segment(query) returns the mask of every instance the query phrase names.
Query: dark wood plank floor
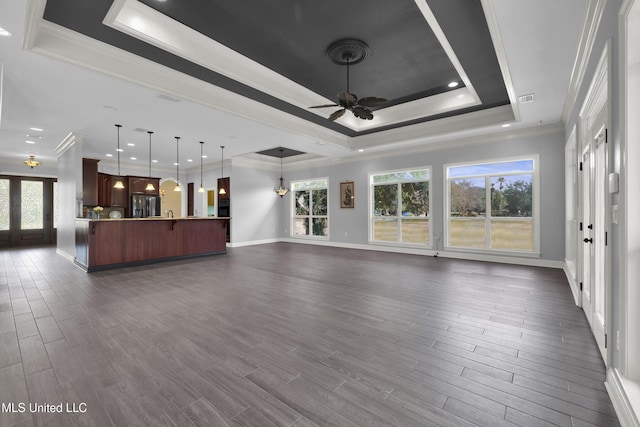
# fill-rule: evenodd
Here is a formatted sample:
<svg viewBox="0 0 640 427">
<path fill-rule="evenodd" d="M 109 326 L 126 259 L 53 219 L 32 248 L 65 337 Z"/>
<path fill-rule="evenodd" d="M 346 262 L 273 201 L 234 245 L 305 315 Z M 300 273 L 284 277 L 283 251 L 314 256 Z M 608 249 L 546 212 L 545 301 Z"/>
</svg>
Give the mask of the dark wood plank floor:
<svg viewBox="0 0 640 427">
<path fill-rule="evenodd" d="M 4 405 L 0 425 L 193 426 L 310 426 L 317 425 L 362 426 L 511 426 L 615 426 L 619 424 L 603 384 L 605 371 L 583 313 L 573 303 L 563 272 L 558 270 L 283 243 L 231 249 L 228 254 L 194 260 L 86 274 L 48 248 L 0 251 L 0 400 Z M 84 413 L 19 412 L 18 403 L 87 406 Z M 7 403 L 15 403 L 16 412 L 9 412 Z"/>
</svg>

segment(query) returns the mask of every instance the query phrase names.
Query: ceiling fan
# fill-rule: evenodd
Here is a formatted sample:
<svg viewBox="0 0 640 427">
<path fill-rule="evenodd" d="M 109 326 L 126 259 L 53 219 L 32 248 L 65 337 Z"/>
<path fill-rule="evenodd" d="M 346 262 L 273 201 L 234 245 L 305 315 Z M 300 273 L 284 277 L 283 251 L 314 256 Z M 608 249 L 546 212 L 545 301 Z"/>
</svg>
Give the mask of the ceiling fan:
<svg viewBox="0 0 640 427">
<path fill-rule="evenodd" d="M 319 108 L 342 107 L 331 114 L 328 118 L 330 121 L 334 121 L 344 115 L 347 110 L 351 111 L 356 117 L 366 120 L 373 120 L 373 113 L 370 108 L 378 107 L 388 103 L 388 100 L 380 97 L 367 97 L 359 99 L 357 96 L 349 91 L 349 66 L 363 61 L 369 55 L 369 48 L 365 43 L 359 40 L 349 39 L 334 42 L 327 50 L 327 54 L 334 63 L 347 66 L 347 83 L 346 92 L 342 92 L 337 94 L 338 103 L 313 106 L 308 108 Z"/>
</svg>

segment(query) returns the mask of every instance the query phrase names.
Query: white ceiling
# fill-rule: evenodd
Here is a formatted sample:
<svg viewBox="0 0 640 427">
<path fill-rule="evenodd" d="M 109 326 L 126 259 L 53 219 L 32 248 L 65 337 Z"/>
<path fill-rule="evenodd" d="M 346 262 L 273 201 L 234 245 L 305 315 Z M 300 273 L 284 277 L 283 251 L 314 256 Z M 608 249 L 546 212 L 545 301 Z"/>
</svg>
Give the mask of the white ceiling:
<svg viewBox="0 0 640 427">
<path fill-rule="evenodd" d="M 247 105 L 246 115 L 241 108 L 229 108 L 234 113 L 224 111 L 226 103 L 240 106 L 236 94 L 218 92 L 215 101 L 206 105 L 180 98 L 181 89 L 180 81 L 175 81 L 171 91 L 163 91 L 121 79 L 36 52 L 45 52 L 48 40 L 40 34 L 35 51 L 23 50 L 28 7 L 42 7 L 42 0 L 3 0 L 0 4 L 0 27 L 12 32 L 12 37 L 0 37 L 0 60 L 3 66 L 0 119 L 0 172 L 23 169 L 21 162 L 31 153 L 45 164 L 56 164 L 55 148 L 71 132 L 84 135 L 85 157 L 102 158 L 101 164 L 110 164 L 107 153 L 115 153 L 116 139 L 115 123 L 123 124 L 120 142 L 124 151 L 121 155 L 123 173 L 128 173 L 127 168 L 148 168 L 148 134 L 134 129 L 153 130 L 154 169 L 173 170 L 176 152 L 175 136 L 180 136 L 180 169 L 191 167 L 185 159 L 193 159 L 193 166 L 199 165 L 200 141 L 205 141 L 205 164 L 220 162 L 220 145 L 225 145 L 225 158 L 247 156 L 257 151 L 282 146 L 310 153 L 315 157 L 331 159 L 360 155 L 358 147 L 367 151 L 394 150 L 466 136 L 501 131 L 502 121 L 466 130 L 459 122 L 449 120 L 446 126 L 433 123 L 419 131 L 396 130 L 368 136 L 352 138 L 342 144 L 337 136 L 301 125 L 285 126 L 286 120 L 270 119 L 284 113 L 261 110 L 268 107 Z M 495 23 L 489 22 L 506 79 L 506 85 L 512 97 L 535 93 L 535 103 L 516 104 L 510 130 L 560 122 L 564 101 L 569 85 L 588 0 L 483 0 L 483 5 L 495 19 Z M 43 132 L 29 131 L 30 126 L 44 128 Z M 26 134 L 38 135 L 42 138 L 27 138 Z M 164 99 L 167 94 L 179 102 Z M 243 98 L 242 103 L 254 103 Z M 30 139 L 36 144 L 24 143 Z"/>
</svg>

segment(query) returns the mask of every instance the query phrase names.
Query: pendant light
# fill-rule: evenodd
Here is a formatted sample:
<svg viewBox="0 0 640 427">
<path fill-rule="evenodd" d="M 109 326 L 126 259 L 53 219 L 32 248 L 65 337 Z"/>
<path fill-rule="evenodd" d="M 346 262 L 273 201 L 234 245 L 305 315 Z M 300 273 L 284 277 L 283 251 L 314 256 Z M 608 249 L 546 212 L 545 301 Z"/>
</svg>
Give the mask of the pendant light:
<svg viewBox="0 0 640 427">
<path fill-rule="evenodd" d="M 282 175 L 282 165 L 283 151 L 284 151 L 281 147 L 280 152 L 280 153 L 281 175 L 279 181 L 279 186 L 275 188 L 274 187 L 274 191 L 282 198 L 289 192 L 288 188 L 285 187 L 284 182 Z"/>
<path fill-rule="evenodd" d="M 145 186 L 145 191 L 155 191 L 155 188 L 151 180 L 151 165 L 152 161 L 151 156 L 151 135 L 155 132 L 151 131 L 146 131 L 149 135 L 149 181 L 146 187 Z"/>
<path fill-rule="evenodd" d="M 180 139 L 179 135 L 175 137 L 176 141 L 176 185 L 174 189 L 174 191 L 179 192 L 183 191 L 182 190 L 179 184 L 179 153 L 178 144 Z"/>
<path fill-rule="evenodd" d="M 225 177 L 224 176 L 223 169 L 224 171 L 224 158 L 223 154 L 225 146 L 220 146 L 221 148 L 221 178 Z M 226 189 L 223 187 L 225 186 L 221 186 L 218 193 L 222 195 L 226 195 Z"/>
<path fill-rule="evenodd" d="M 123 126 L 119 124 L 115 124 L 115 125 L 117 129 L 117 160 L 118 174 L 118 178 L 113 187 L 114 189 L 118 189 L 120 190 L 125 188 L 120 173 L 120 151 L 121 153 L 120 144 L 120 136 L 119 138 L 120 128 Z"/>
<path fill-rule="evenodd" d="M 198 190 L 199 193 L 203 193 L 205 192 L 205 188 L 203 186 L 203 178 L 202 180 L 203 174 L 203 148 L 204 142 L 200 141 L 201 152 L 200 159 L 200 186 Z"/>
</svg>

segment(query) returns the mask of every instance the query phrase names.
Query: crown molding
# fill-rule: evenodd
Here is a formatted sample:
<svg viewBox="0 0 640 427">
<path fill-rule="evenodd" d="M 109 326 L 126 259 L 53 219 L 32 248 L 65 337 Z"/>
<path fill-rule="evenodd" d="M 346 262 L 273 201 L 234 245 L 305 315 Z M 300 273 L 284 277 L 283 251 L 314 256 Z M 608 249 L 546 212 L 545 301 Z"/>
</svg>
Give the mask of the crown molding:
<svg viewBox="0 0 640 427">
<path fill-rule="evenodd" d="M 582 86 L 587 68 L 591 57 L 598 30 L 604 11 L 606 0 L 589 0 L 577 52 L 572 71 L 568 90 L 562 112 L 562 122 L 566 124 L 575 108 L 579 91 Z"/>
</svg>

